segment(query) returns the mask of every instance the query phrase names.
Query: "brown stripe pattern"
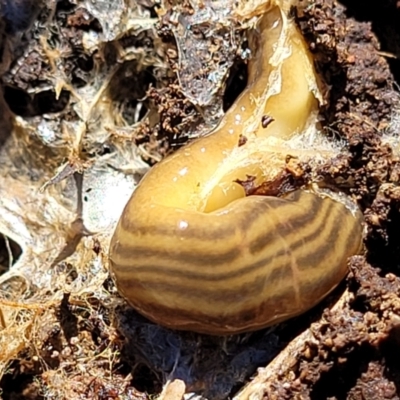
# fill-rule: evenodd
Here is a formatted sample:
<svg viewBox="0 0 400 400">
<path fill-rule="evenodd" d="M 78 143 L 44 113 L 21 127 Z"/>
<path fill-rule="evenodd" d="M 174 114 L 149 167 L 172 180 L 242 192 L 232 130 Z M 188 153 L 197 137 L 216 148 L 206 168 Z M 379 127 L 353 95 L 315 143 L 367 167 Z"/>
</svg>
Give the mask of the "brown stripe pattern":
<svg viewBox="0 0 400 400">
<path fill-rule="evenodd" d="M 291 195 L 291 199 L 251 196 L 232 203 L 226 213 L 210 214 L 195 212 L 185 214 L 186 229 L 182 231 L 176 228 L 179 224 L 170 224 L 169 233 L 164 220 L 169 215 L 174 216 L 173 210 L 160 206 L 152 210 L 164 223 L 154 224 L 154 220 L 141 216 L 128 214 L 118 227 L 116 237 L 112 244 L 110 253 L 111 269 L 120 291 L 134 307 L 151 319 L 164 325 L 179 329 L 188 329 L 211 334 L 227 334 L 259 329 L 301 313 L 315 305 L 335 287 L 345 275 L 347 258 L 360 250 L 362 231 L 361 216 L 356 217 L 342 204 L 334 200 L 298 190 Z M 129 220 L 129 227 L 135 226 L 135 231 L 124 231 L 125 220 Z"/>
</svg>

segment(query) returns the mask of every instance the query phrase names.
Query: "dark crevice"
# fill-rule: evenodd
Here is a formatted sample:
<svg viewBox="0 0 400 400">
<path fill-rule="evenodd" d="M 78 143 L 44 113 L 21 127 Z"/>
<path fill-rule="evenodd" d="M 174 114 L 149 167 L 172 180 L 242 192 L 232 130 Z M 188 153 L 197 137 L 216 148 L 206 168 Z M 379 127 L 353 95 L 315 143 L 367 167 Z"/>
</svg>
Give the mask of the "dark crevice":
<svg viewBox="0 0 400 400">
<path fill-rule="evenodd" d="M 238 58 L 233 65 L 230 70 L 227 81 L 226 86 L 225 92 L 223 98 L 223 109 L 225 112 L 229 109 L 240 94 L 242 93 L 246 86 L 248 77 L 247 70 L 247 65 L 242 59 Z"/>
<path fill-rule="evenodd" d="M 22 250 L 18 243 L 14 241 L 8 237 L 3 234 L 0 234 L 0 274 L 5 271 L 11 266 L 15 264 L 18 260 L 22 253 Z"/>
<path fill-rule="evenodd" d="M 18 360 L 13 362 L 8 369 L 9 373 L 4 374 L 4 375 L 0 381 L 1 394 L 3 400 L 17 400 L 21 399 L 30 400 L 44 400 L 44 398 L 40 391 L 39 385 L 35 376 L 33 373 L 28 374 L 24 374 L 19 371 L 20 368 L 23 369 L 22 362 Z M 27 363 L 33 361 L 29 360 L 26 360 Z"/>
<path fill-rule="evenodd" d="M 51 90 L 42 91 L 33 96 L 21 89 L 10 86 L 5 86 L 4 91 L 4 97 L 6 102 L 13 113 L 24 118 L 27 118 L 50 113 L 55 113 L 63 111 L 68 104 L 70 97 L 70 93 L 63 89 L 57 99 L 57 97 L 55 92 Z"/>
<path fill-rule="evenodd" d="M 382 269 L 382 275 L 392 272 L 398 276 L 400 276 L 400 242 L 398 239 L 398 234 L 400 223 L 400 214 L 398 210 L 398 205 L 389 205 L 389 210 L 386 221 L 380 226 L 378 230 L 374 230 L 366 239 L 366 245 L 369 250 L 367 257 L 368 263 Z M 383 229 L 386 231 L 383 233 Z"/>
<path fill-rule="evenodd" d="M 377 2 L 374 0 L 369 0 L 363 1 L 361 6 L 359 0 L 344 0 L 340 2 L 347 7 L 347 15 L 361 22 L 371 22 L 373 31 L 376 35 L 381 45 L 381 51 L 394 55 L 395 57 L 388 56 L 387 59 L 391 70 L 397 82 L 400 82 L 400 32 L 398 28 L 400 19 L 400 7 L 398 1 L 394 1 Z"/>
<path fill-rule="evenodd" d="M 364 346 L 353 352 L 347 361 L 341 363 L 335 360 L 332 368 L 327 373 L 322 373 L 320 378 L 313 387 L 310 397 L 311 400 L 319 400 L 333 398 L 337 400 L 346 400 L 349 392 L 356 384 L 362 373 L 366 372 L 368 368 L 368 363 L 370 362 L 374 352 L 372 348 L 368 346 Z"/>
<path fill-rule="evenodd" d="M 124 64 L 114 76 L 109 86 L 109 93 L 111 102 L 114 107 L 118 107 L 121 111 L 123 117 L 128 124 L 134 124 L 140 121 L 147 114 L 148 106 L 146 99 L 146 93 L 150 86 L 156 83 L 151 69 L 138 70 L 138 66 L 136 62 L 128 62 Z M 141 101 L 140 107 L 138 106 Z"/>
<path fill-rule="evenodd" d="M 159 393 L 162 389 L 161 383 L 158 383 L 159 379 L 153 372 L 150 368 L 143 364 L 138 364 L 136 368 L 134 369 L 133 373 L 132 386 L 137 390 L 141 392 L 154 393 Z"/>
<path fill-rule="evenodd" d="M 396 387 L 398 393 L 400 393 L 400 366 L 399 362 L 400 356 L 400 324 L 398 324 L 393 326 L 389 333 L 387 338 L 381 345 L 382 352 L 385 356 L 386 375 L 388 379 L 394 383 Z"/>
</svg>

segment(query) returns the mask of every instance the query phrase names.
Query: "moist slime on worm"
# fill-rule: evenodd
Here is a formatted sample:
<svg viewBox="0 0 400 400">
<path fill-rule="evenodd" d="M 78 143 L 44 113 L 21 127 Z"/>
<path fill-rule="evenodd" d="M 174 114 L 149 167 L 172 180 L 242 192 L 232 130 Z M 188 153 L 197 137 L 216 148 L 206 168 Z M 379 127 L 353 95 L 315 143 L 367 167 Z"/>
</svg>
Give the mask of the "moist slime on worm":
<svg viewBox="0 0 400 400">
<path fill-rule="evenodd" d="M 303 313 L 315 305 L 334 289 L 347 273 L 347 259 L 361 250 L 363 221 L 361 212 L 330 196 L 299 189 L 280 198 L 267 196 L 247 196 L 238 181 L 254 176 L 257 184 L 273 180 L 285 168 L 285 159 L 289 154 L 307 160 L 332 156 L 329 151 L 319 151 L 305 145 L 319 135 L 316 126 L 319 102 L 318 81 L 310 54 L 302 36 L 280 1 L 270 1 L 249 40 L 252 56 L 249 66 L 248 85 L 212 133 L 185 146 L 152 168 L 140 183 L 123 211 L 111 241 L 110 250 L 110 269 L 119 291 L 136 310 L 155 322 L 171 328 L 218 335 L 232 334 L 260 329 Z M 303 145 L 297 149 L 289 144 L 296 140 Z M 264 115 L 271 121 L 266 125 Z"/>
</svg>

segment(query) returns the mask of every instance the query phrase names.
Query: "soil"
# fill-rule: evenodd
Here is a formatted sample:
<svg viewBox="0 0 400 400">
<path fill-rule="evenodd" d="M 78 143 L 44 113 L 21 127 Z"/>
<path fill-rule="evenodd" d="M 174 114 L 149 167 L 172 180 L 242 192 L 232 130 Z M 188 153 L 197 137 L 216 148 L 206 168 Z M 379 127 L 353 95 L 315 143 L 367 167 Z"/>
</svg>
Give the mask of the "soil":
<svg viewBox="0 0 400 400">
<path fill-rule="evenodd" d="M 349 276 L 323 303 L 304 315 L 273 328 L 250 334 L 221 338 L 169 331 L 144 319 L 123 303 L 111 303 L 94 296 L 80 305 L 71 301 L 68 293 L 45 314 L 37 313 L 38 328 L 15 358 L 9 361 L 0 381 L 3 399 L 74 398 L 87 399 L 150 398 L 162 392 L 165 399 L 181 399 L 182 388 L 167 392 L 165 383 L 183 381 L 186 392 L 194 392 L 212 400 L 231 398 L 242 399 L 248 398 L 283 399 L 400 399 L 400 239 L 398 235 L 400 220 L 400 154 L 398 147 L 400 99 L 397 89 L 400 78 L 400 5 L 395 0 L 356 2 L 352 1 L 315 0 L 311 2 L 303 1 L 292 12 L 313 53 L 318 72 L 327 86 L 328 105 L 321 111 L 321 122 L 327 131 L 348 142 L 350 154 L 340 156 L 318 171 L 322 180 L 333 183 L 357 200 L 366 220 L 365 253 L 349 260 Z M 100 53 L 91 54 L 82 47 L 83 33 L 103 31 L 100 22 L 87 11 L 66 0 L 38 12 L 28 0 L 22 0 L 32 19 L 17 25 L 11 17 L 3 15 L 3 65 L 8 57 L 12 60 L 3 75 L 4 98 L 13 115 L 33 120 L 49 114 L 56 120 L 73 120 L 77 113 L 69 104 L 71 87 L 64 85 L 56 97 L 49 75 L 54 74 L 51 63 L 45 62 L 39 36 L 17 38 L 10 54 L 5 40 L 45 20 L 46 10 L 54 9 L 51 26 L 56 25 L 59 37 L 67 54 L 63 72 L 76 87 L 84 86 Z M 115 134 L 121 146 L 127 143 L 143 147 L 142 157 L 150 166 L 189 139 L 187 132 L 204 123 L 205 116 L 182 93 L 175 72 L 178 67 L 176 49 L 168 20 L 164 17 L 159 20 L 157 27 L 158 39 L 146 29 L 128 38 L 118 39 L 120 46 L 148 49 L 146 54 L 159 54 L 169 68 L 157 68 L 156 57 L 149 61 L 132 80 L 126 72 L 133 65 L 128 63 L 115 74 L 115 87 L 127 89 L 110 91 L 109 98 L 119 104 L 125 120 L 137 123 L 136 117 L 144 120 L 125 142 L 125 132 Z M 243 62 L 235 55 L 230 77 L 217 100 L 226 109 L 245 86 L 246 74 Z M 94 145 L 84 141 L 82 145 L 87 158 L 76 160 L 71 175 L 97 154 L 112 151 L 112 147 Z M 107 65 L 117 63 L 115 41 L 105 42 L 102 55 Z M 155 18 L 155 6 L 152 0 L 139 0 L 139 4 Z M 102 287 L 111 296 L 118 297 L 111 278 L 106 278 Z M 6 243 L 0 242 L 0 260 L 8 257 Z M 150 109 L 157 110 L 158 120 L 144 119 Z M 18 246 L 11 241 L 12 252 L 18 258 Z M 98 254 L 104 250 L 97 242 L 93 249 Z M 58 161 L 54 158 L 49 168 L 54 171 Z M 144 98 L 143 106 L 137 114 L 137 104 Z M 278 355 L 280 363 L 269 364 Z M 0 5 L 7 8 L 7 1 L 1 0 Z M 55 67 L 59 54 L 54 54 Z M 69 157 L 67 152 L 58 159 Z M 107 358 L 98 357 L 107 352 Z"/>
</svg>

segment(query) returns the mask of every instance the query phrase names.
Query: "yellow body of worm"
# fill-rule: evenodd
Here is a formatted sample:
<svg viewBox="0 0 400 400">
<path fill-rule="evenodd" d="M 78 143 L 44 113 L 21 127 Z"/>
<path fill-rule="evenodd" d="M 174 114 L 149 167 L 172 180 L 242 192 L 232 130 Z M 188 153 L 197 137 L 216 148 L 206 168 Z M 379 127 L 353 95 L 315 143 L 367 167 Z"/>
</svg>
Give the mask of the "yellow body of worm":
<svg viewBox="0 0 400 400">
<path fill-rule="evenodd" d="M 259 183 L 272 179 L 283 167 L 286 154 L 282 143 L 305 129 L 318 105 L 313 92 L 315 76 L 311 59 L 302 37 L 295 26 L 275 3 L 260 19 L 258 33 L 249 40 L 254 55 L 249 65 L 248 86 L 212 134 L 193 142 L 159 163 L 148 173 L 134 192 L 119 221 L 110 245 L 110 267 L 119 291 L 135 309 L 157 323 L 173 328 L 220 335 L 256 330 L 300 314 L 315 305 L 337 285 L 346 274 L 348 257 L 360 251 L 362 240 L 362 217 L 359 211 L 353 211 L 337 200 L 304 191 L 295 191 L 282 198 L 263 196 L 245 196 L 243 188 L 233 181 L 253 175 Z M 266 129 L 262 125 L 263 114 L 275 119 Z M 240 135 L 246 136 L 247 142 L 239 146 Z"/>
</svg>

